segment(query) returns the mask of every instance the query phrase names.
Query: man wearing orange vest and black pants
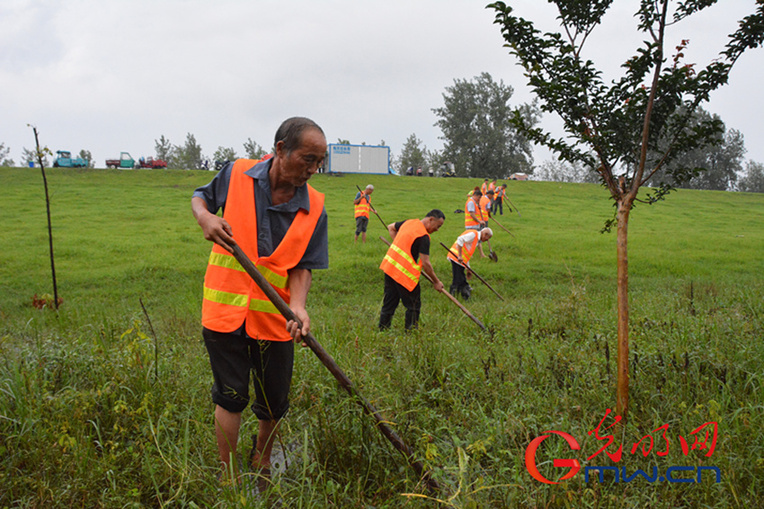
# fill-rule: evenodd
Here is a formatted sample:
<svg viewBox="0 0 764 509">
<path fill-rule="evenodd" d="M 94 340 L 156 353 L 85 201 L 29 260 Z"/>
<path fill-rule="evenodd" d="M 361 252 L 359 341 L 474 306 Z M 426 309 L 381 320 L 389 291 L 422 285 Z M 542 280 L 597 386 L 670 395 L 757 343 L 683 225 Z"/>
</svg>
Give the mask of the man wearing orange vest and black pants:
<svg viewBox="0 0 764 509">
<path fill-rule="evenodd" d="M 365 191 L 359 191 L 354 200 L 354 215 L 356 222 L 356 228 L 354 244 L 357 240 L 360 233 L 364 244 L 366 241 L 366 235 L 369 219 L 369 211 L 373 209 L 370 203 L 370 196 L 374 190 L 374 186 L 370 184 L 366 186 Z"/>
<path fill-rule="evenodd" d="M 212 398 L 215 405 L 215 427 L 220 459 L 226 473 L 236 473 L 229 463 L 235 458 L 242 413 L 250 401 L 248 390 L 251 372 L 255 375 L 255 403 L 251 406 L 259 421 L 258 434 L 252 456 L 252 468 L 264 479 L 270 479 L 270 456 L 278 423 L 289 407 L 288 395 L 292 376 L 294 344 L 310 331 L 310 320 L 305 308 L 307 295 L 312 281 L 311 269 L 328 268 L 327 221 L 323 196 L 306 183 L 317 172 L 326 154 L 326 139 L 320 127 L 308 118 L 296 117 L 287 120 L 279 127 L 275 139 L 275 156 L 261 161 L 238 160 L 223 167 L 210 183 L 196 190 L 192 199 L 192 211 L 207 240 L 214 242 L 205 277 L 202 313 L 203 334 L 213 374 Z M 302 324 L 286 320 L 233 257 L 231 246 L 237 243 L 289 305 Z M 222 217 L 215 215 L 222 208 Z"/>
<path fill-rule="evenodd" d="M 443 291 L 443 285 L 436 275 L 430 262 L 430 234 L 438 230 L 445 220 L 444 212 L 434 208 L 422 220 L 416 219 L 390 224 L 388 229 L 393 241 L 380 266 L 385 274 L 384 295 L 379 324 L 379 330 L 389 329 L 398 303 L 402 301 L 406 308 L 405 329 L 409 330 L 417 328 L 421 305 L 419 279 L 422 271 L 430 278 L 436 291 Z"/>
</svg>

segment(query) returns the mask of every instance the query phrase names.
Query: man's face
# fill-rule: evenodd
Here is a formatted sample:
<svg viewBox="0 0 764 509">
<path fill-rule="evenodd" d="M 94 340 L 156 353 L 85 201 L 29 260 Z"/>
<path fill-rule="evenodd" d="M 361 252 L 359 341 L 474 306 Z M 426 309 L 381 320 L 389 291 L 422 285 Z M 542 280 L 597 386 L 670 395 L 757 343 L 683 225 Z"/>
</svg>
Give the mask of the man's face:
<svg viewBox="0 0 764 509">
<path fill-rule="evenodd" d="M 284 152 L 280 146 L 277 146 L 277 155 L 282 158 L 280 177 L 296 187 L 301 186 L 307 182 L 312 175 L 316 173 L 323 162 L 327 147 L 326 141 L 324 136 L 318 129 L 308 129 L 302 132 L 300 145 L 289 153 Z"/>
<path fill-rule="evenodd" d="M 444 219 L 440 218 L 428 217 L 428 221 L 426 222 L 425 227 L 428 233 L 433 233 L 439 230 L 444 223 Z"/>
</svg>

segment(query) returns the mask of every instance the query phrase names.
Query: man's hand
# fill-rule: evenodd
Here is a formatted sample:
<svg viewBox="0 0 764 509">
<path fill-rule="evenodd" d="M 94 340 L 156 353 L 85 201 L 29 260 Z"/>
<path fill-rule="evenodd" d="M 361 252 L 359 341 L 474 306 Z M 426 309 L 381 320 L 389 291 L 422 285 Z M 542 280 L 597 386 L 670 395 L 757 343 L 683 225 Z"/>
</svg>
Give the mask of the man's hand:
<svg viewBox="0 0 764 509">
<path fill-rule="evenodd" d="M 301 341 L 301 347 L 307 347 L 307 343 L 302 340 L 304 336 L 307 336 L 310 331 L 310 319 L 305 308 L 299 307 L 295 308 L 291 308 L 296 317 L 302 324 L 302 328 L 300 328 L 298 322 L 293 320 L 287 321 L 286 328 L 295 342 Z"/>
<path fill-rule="evenodd" d="M 211 213 L 207 209 L 204 200 L 195 196 L 192 200 L 192 212 L 202 230 L 205 239 L 216 243 L 220 245 L 228 251 L 233 253 L 232 246 L 236 245 L 231 227 L 224 218 Z"/>
<path fill-rule="evenodd" d="M 443 283 L 439 280 L 433 283 L 433 285 L 434 289 L 438 292 L 440 292 L 444 291 L 444 287 Z"/>
</svg>

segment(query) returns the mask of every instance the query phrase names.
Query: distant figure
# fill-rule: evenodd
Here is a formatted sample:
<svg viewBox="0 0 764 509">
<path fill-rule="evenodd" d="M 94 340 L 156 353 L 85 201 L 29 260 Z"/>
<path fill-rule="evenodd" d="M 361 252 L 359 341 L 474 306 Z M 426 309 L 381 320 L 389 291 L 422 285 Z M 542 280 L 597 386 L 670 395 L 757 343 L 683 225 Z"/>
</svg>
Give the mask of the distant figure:
<svg viewBox="0 0 764 509">
<path fill-rule="evenodd" d="M 362 238 L 362 242 L 366 243 L 366 235 L 369 219 L 369 210 L 374 208 L 370 204 L 370 196 L 374 190 L 374 186 L 369 183 L 364 190 L 357 193 L 353 203 L 355 208 L 354 215 L 356 222 L 356 228 L 354 242 L 356 242 L 360 234 Z"/>
<path fill-rule="evenodd" d="M 434 171 L 432 167 L 430 167 L 428 171 L 429 175 L 429 177 L 433 177 L 434 175 Z"/>
<path fill-rule="evenodd" d="M 408 176 L 412 176 L 414 172 L 414 171 L 413 167 L 408 167 L 405 173 Z"/>
<path fill-rule="evenodd" d="M 498 210 L 499 215 L 503 215 L 503 200 L 506 195 L 507 184 L 506 183 L 497 187 L 496 194 L 494 198 L 493 209 L 492 208 L 494 216 Z"/>
<path fill-rule="evenodd" d="M 422 175 L 422 168 L 420 167 L 418 167 L 416 173 L 416 175 L 421 177 Z"/>
<path fill-rule="evenodd" d="M 491 207 L 493 200 L 494 192 L 488 189 L 487 194 L 482 196 L 479 202 L 479 206 L 485 220 L 486 225 L 490 216 Z"/>
</svg>

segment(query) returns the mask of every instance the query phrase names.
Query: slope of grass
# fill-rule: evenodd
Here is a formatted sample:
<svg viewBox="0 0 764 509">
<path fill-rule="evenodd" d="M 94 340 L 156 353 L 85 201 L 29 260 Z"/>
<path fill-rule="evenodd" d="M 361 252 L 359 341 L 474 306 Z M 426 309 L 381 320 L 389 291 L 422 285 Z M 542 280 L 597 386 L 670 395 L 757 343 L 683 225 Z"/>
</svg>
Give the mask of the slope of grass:
<svg viewBox="0 0 764 509">
<path fill-rule="evenodd" d="M 598 232 L 613 210 L 600 186 L 511 181 L 508 195 L 523 216 L 507 211 L 498 219 L 515 237 L 493 225 L 499 264 L 476 258 L 474 266 L 507 300 L 502 303 L 476 281 L 468 308 L 493 331 L 486 336 L 451 303 L 424 284 L 421 330 L 405 335 L 400 311 L 389 333 L 375 330 L 382 296 L 382 224 L 371 216 L 368 243 L 353 245 L 352 200 L 357 186 L 376 185 L 372 202 L 387 223 L 423 215 L 432 208 L 442 208 L 448 220 L 433 237 L 434 268 L 448 287 L 451 272 L 439 242 L 450 245 L 462 230 L 465 193 L 480 180 L 317 175 L 311 183 L 326 195 L 330 226 L 330 270 L 316 271 L 309 302 L 314 334 L 365 394 L 383 413 L 451 494 L 441 496 L 453 507 L 745 507 L 758 505 L 764 473 L 762 424 L 762 305 L 764 294 L 764 197 L 750 194 L 680 191 L 658 206 L 640 206 L 633 212 L 630 230 L 632 385 L 631 415 L 608 452 L 623 444 L 622 466 L 630 472 L 674 465 L 714 465 L 723 473 L 721 483 L 584 482 L 583 474 L 551 487 L 534 481 L 524 468 L 527 443 L 547 430 L 569 431 L 583 446 L 577 458 L 585 465 L 612 465 L 604 453 L 586 462 L 604 443 L 589 434 L 613 405 L 615 374 L 615 238 Z M 191 215 L 189 201 L 193 189 L 212 178 L 207 172 L 51 170 L 49 174 L 59 292 L 65 301 L 59 313 L 31 307 L 32 296 L 51 292 L 43 190 L 39 171 L 0 169 L 9 198 L 0 205 L 4 225 L 0 266 L 0 506 L 169 507 L 267 507 L 267 503 L 245 491 L 218 488 L 206 354 L 200 340 L 201 283 L 209 249 Z M 413 473 L 309 351 L 297 353 L 291 411 L 282 428 L 288 464 L 274 491 L 289 507 L 430 507 L 436 504 L 406 494 L 425 493 Z M 716 449 L 710 458 L 697 448 L 684 455 L 679 440 L 707 421 L 719 422 Z M 538 453 L 540 469 L 551 480 L 563 474 L 550 460 L 575 456 L 562 444 L 549 439 Z M 631 454 L 631 445 L 650 433 L 656 438 L 653 452 Z M 257 422 L 245 412 L 241 449 L 247 451 Z M 657 456 L 666 447 L 656 429 L 668 423 L 669 455 Z M 140 304 L 147 309 L 154 335 Z"/>
</svg>

